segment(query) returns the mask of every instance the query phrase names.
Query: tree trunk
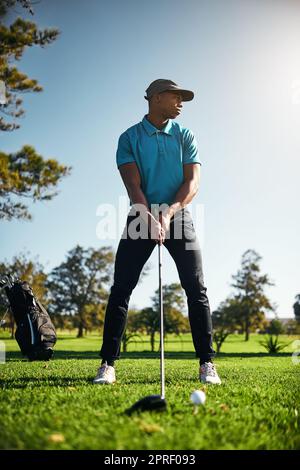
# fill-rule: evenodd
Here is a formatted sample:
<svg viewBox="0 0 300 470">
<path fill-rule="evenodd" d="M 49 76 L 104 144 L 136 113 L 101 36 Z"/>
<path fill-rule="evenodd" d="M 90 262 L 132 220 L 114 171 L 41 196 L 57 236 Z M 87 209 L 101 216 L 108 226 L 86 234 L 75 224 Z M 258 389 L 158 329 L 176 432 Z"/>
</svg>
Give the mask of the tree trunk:
<svg viewBox="0 0 300 470">
<path fill-rule="evenodd" d="M 250 325 L 249 324 L 249 319 L 246 319 L 245 328 L 245 341 L 248 341 L 249 339 L 250 334 L 249 329 Z"/>
<path fill-rule="evenodd" d="M 155 331 L 151 332 L 150 340 L 151 342 L 151 352 L 154 352 L 155 342 Z"/>
<path fill-rule="evenodd" d="M 83 336 L 83 325 L 84 324 L 80 323 L 78 329 L 77 339 L 78 338 L 82 338 Z"/>
</svg>

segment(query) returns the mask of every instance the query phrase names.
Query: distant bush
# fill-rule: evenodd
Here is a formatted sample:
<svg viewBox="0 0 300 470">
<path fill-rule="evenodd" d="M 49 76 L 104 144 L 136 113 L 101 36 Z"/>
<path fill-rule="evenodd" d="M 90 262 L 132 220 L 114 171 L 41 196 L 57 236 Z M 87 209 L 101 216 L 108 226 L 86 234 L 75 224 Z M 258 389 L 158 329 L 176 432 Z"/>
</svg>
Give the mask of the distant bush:
<svg viewBox="0 0 300 470">
<path fill-rule="evenodd" d="M 300 333 L 300 325 L 295 319 L 291 319 L 285 324 L 284 329 L 286 334 L 291 335 L 299 335 Z"/>
<path fill-rule="evenodd" d="M 272 319 L 266 329 L 266 333 L 270 334 L 268 335 L 273 335 L 277 336 L 284 333 L 284 327 L 282 322 L 278 319 Z"/>
</svg>

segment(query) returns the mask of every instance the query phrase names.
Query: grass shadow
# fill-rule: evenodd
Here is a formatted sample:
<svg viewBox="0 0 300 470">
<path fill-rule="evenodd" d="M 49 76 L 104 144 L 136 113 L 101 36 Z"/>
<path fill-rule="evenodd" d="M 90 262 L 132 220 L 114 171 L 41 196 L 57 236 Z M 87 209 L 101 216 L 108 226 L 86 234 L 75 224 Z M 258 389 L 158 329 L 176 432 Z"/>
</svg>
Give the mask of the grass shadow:
<svg viewBox="0 0 300 470">
<path fill-rule="evenodd" d="M 22 389 L 36 387 L 46 386 L 61 387 L 70 388 L 70 392 L 75 390 L 72 389 L 79 385 L 85 385 L 92 384 L 93 376 L 88 376 L 80 378 L 76 377 L 65 377 L 54 375 L 42 377 L 34 377 L 34 376 L 18 378 L 19 379 L 14 378 L 10 379 L 10 378 L 3 380 L 2 378 L 0 381 L 0 387 L 7 389 Z"/>
<path fill-rule="evenodd" d="M 64 351 L 60 350 L 54 350 L 54 354 L 52 360 L 68 360 L 75 359 L 79 360 L 96 359 L 100 359 L 99 351 L 72 351 L 68 350 Z M 217 359 L 230 358 L 242 358 L 285 357 L 290 357 L 292 353 L 290 352 L 280 352 L 275 354 L 271 354 L 266 352 L 257 352 L 241 353 L 235 352 L 237 353 L 218 353 L 216 356 Z M 121 359 L 159 359 L 160 357 L 159 352 L 142 351 L 138 352 L 125 352 L 121 353 Z M 168 359 L 180 360 L 187 359 L 196 359 L 195 353 L 191 351 L 180 352 L 173 351 L 171 352 L 165 352 L 165 358 Z M 22 360 L 28 362 L 26 358 L 24 358 L 20 352 L 15 351 L 11 352 L 7 352 L 6 357 L 7 361 L 18 361 Z"/>
</svg>

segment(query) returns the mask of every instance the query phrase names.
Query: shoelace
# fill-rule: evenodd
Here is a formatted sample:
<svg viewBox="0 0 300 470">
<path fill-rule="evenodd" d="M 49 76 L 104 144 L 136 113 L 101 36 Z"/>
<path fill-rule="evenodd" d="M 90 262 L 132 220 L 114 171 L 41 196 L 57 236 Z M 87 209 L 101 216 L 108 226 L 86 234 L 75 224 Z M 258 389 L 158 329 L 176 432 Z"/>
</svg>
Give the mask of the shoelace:
<svg viewBox="0 0 300 470">
<path fill-rule="evenodd" d="M 108 371 L 108 367 L 110 367 L 104 364 L 99 368 L 98 372 L 99 376 L 102 372 L 104 374 Z"/>
<path fill-rule="evenodd" d="M 209 362 L 207 363 L 205 363 L 205 372 L 212 376 L 216 376 L 216 374 L 215 365 L 213 363 Z"/>
</svg>

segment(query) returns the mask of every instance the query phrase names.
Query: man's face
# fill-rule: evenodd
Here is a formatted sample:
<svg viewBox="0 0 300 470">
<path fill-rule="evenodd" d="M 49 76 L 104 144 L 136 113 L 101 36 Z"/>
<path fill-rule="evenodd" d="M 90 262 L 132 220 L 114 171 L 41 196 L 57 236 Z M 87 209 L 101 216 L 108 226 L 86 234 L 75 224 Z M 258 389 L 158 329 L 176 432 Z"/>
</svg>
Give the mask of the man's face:
<svg viewBox="0 0 300 470">
<path fill-rule="evenodd" d="M 163 117 L 167 119 L 175 119 L 180 113 L 182 106 L 182 96 L 180 92 L 170 91 L 165 91 L 154 96 L 154 103 L 156 111 L 160 112 Z"/>
</svg>

